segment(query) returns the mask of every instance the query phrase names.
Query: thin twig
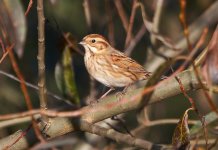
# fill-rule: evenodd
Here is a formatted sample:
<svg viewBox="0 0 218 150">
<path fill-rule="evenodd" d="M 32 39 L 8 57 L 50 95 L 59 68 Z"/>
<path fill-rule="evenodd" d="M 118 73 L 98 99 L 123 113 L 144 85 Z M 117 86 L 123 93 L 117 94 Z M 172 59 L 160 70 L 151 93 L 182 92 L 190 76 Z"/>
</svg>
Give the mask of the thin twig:
<svg viewBox="0 0 218 150">
<path fill-rule="evenodd" d="M 135 37 L 131 39 L 130 43 L 127 48 L 126 48 L 124 53 L 128 56 L 130 56 L 133 50 L 136 45 L 142 38 L 146 31 L 146 27 L 143 25 L 142 25 Z"/>
<path fill-rule="evenodd" d="M 76 51 L 77 53 L 83 56 L 84 54 L 84 52 L 80 50 L 76 45 L 75 47 L 75 44 L 71 42 L 70 37 L 69 39 L 70 33 L 68 32 L 66 33 L 62 33 L 63 36 L 69 47 Z"/>
<path fill-rule="evenodd" d="M 132 35 L 132 30 L 134 22 L 134 20 L 136 12 L 137 6 L 138 8 L 137 1 L 139 0 L 133 0 L 132 5 L 132 9 L 130 18 L 127 32 L 125 43 L 125 48 L 128 46 L 130 41 L 131 41 Z"/>
<path fill-rule="evenodd" d="M 5 46 L 0 36 L 0 45 L 3 52 L 3 54 L 0 60 L 0 65 L 2 63 L 5 58 L 8 54 L 8 52 L 5 48 Z M 9 48 L 8 50 L 10 50 Z"/>
<path fill-rule="evenodd" d="M 0 38 L 0 43 L 3 53 L 7 52 L 6 51 L 5 46 L 3 42 L 1 36 Z"/>
<path fill-rule="evenodd" d="M 53 98 L 57 100 L 62 101 L 72 106 L 72 103 L 68 100 L 61 97 L 60 96 L 53 93 L 49 91 L 47 91 L 47 95 L 52 97 Z M 21 80 L 19 79 L 15 76 L 4 71 L 0 70 L 0 74 L 9 78 L 20 83 L 21 83 Z M 28 82 L 24 81 L 24 84 L 28 87 L 29 87 L 38 91 L 39 89 L 39 87 L 35 85 Z"/>
<path fill-rule="evenodd" d="M 91 14 L 89 0 L 84 0 L 83 3 L 84 10 L 87 26 L 88 24 L 89 31 L 91 28 L 91 24 L 92 26 L 91 21 Z"/>
<path fill-rule="evenodd" d="M 195 103 L 193 99 L 189 96 L 188 95 L 185 90 L 183 85 L 180 79 L 176 76 L 175 75 L 175 79 L 176 79 L 180 86 L 180 88 L 183 94 L 189 101 L 191 105 L 191 106 L 198 116 L 202 124 L 204 130 L 204 134 L 206 143 L 206 148 L 208 144 L 208 138 L 207 133 L 206 124 L 204 116 L 202 116 L 197 108 Z"/>
<path fill-rule="evenodd" d="M 9 56 L 11 61 L 12 66 L 16 74 L 21 82 L 20 85 L 22 91 L 24 95 L 25 101 L 27 105 L 28 110 L 30 110 L 30 112 L 33 108 L 30 97 L 28 93 L 28 91 L 26 85 L 24 83 L 25 81 L 23 77 L 22 73 L 21 73 L 16 61 L 15 57 L 12 50 L 11 50 L 13 48 L 13 45 L 7 49 L 11 49 L 9 50 L 6 50 L 9 52 Z M 36 134 L 38 139 L 43 142 L 44 142 L 44 139 L 37 125 L 37 123 L 33 116 L 31 114 L 32 120 L 33 128 Z"/>
<path fill-rule="evenodd" d="M 3 53 L 3 55 L 0 60 L 0 65 L 2 63 L 5 58 L 8 54 L 10 52 L 7 51 Z"/>
<path fill-rule="evenodd" d="M 84 109 L 81 109 L 73 111 L 65 111 L 59 112 L 54 110 L 50 110 L 36 109 L 32 109 L 27 111 L 22 112 L 9 114 L 1 115 L 0 116 L 0 120 L 7 120 L 19 118 L 23 118 L 28 116 L 39 115 L 37 114 L 44 115 L 51 117 L 76 117 L 80 116 L 86 112 L 88 110 Z"/>
<path fill-rule="evenodd" d="M 157 33 L 152 30 L 153 24 L 152 22 L 151 24 L 151 22 L 147 20 L 147 14 L 146 16 L 144 5 L 140 2 L 138 2 L 139 7 L 140 5 L 142 16 L 143 22 L 147 30 L 152 34 L 153 34 L 153 36 L 164 44 L 165 46 L 170 48 L 171 49 L 176 50 L 180 50 L 174 46 L 166 37 L 164 37 L 161 35 Z"/>
<path fill-rule="evenodd" d="M 32 7 L 33 4 L 33 0 L 29 0 L 28 8 L 27 9 L 25 13 L 25 16 L 27 16 L 29 12 Z"/>
<path fill-rule="evenodd" d="M 40 105 L 41 109 L 47 109 L 47 105 L 46 90 L 46 86 L 45 69 L 45 34 L 45 24 L 44 11 L 43 0 L 37 0 L 37 5 L 38 23 L 38 57 L 37 55 L 38 63 L 38 76 L 39 80 L 38 81 L 39 91 Z M 43 116 L 42 119 L 45 122 L 49 121 L 47 120 L 49 119 L 45 116 Z"/>
<path fill-rule="evenodd" d="M 135 136 L 143 130 L 148 127 L 157 126 L 171 124 L 176 124 L 178 123 L 180 119 L 159 119 L 157 120 L 147 121 L 143 124 L 131 131 Z M 196 124 L 197 122 L 197 120 L 188 120 L 188 123 L 192 125 Z"/>
<path fill-rule="evenodd" d="M 162 12 L 164 0 L 157 0 L 156 3 L 156 9 L 154 14 L 153 21 L 152 31 L 155 33 L 159 33 L 159 26 Z M 151 41 L 153 45 L 156 45 L 156 38 L 152 33 L 151 35 Z"/>
<path fill-rule="evenodd" d="M 8 120 L 2 121 L 0 123 L 0 129 L 3 128 L 19 124 L 27 122 L 30 122 L 32 120 L 31 116 L 27 116 L 27 117 L 20 118 L 16 118 Z M 34 115 L 34 117 L 36 120 L 40 118 L 42 116 L 40 115 Z"/>
<path fill-rule="evenodd" d="M 180 12 L 179 17 L 181 23 L 183 27 L 183 32 L 188 46 L 189 51 L 190 50 L 192 50 L 192 46 L 189 38 L 189 32 L 188 27 L 186 23 L 186 10 L 185 12 L 186 6 L 186 0 L 180 0 L 180 10 L 181 8 Z"/>
<path fill-rule="evenodd" d="M 108 37 L 109 41 L 112 46 L 115 46 L 115 41 L 114 36 L 115 38 L 114 29 L 114 24 L 112 14 L 112 10 L 111 12 L 112 8 L 110 2 L 110 0 L 106 0 L 105 3 L 105 7 L 108 19 Z"/>
<path fill-rule="evenodd" d="M 192 43 L 194 43 L 198 40 L 200 35 L 202 31 L 205 27 L 209 27 L 217 23 L 218 19 L 217 15 L 218 13 L 218 11 L 216 11 L 218 8 L 218 1 L 215 1 L 215 2 L 211 4 L 211 6 L 202 13 L 188 28 L 190 29 L 190 39 Z M 185 38 L 181 36 L 182 34 L 184 37 L 183 32 L 177 37 L 182 37 L 181 39 L 175 42 L 175 47 L 182 50 L 178 51 L 174 51 L 171 49 L 165 47 L 167 46 L 163 46 L 161 47 L 162 51 L 160 52 L 164 53 L 164 55 L 170 58 L 173 58 L 179 55 L 184 52 L 187 48 L 186 38 L 185 40 Z M 145 66 L 149 71 L 153 71 L 157 69 L 157 67 L 165 61 L 165 60 L 157 56 L 153 55 L 150 60 L 146 61 Z"/>
<path fill-rule="evenodd" d="M 186 21 L 186 10 L 185 12 L 186 6 L 186 0 L 180 0 L 180 11 L 179 18 L 181 23 L 183 27 L 183 31 L 188 47 L 189 52 L 191 53 L 193 50 L 193 48 L 190 41 L 189 36 L 189 30 Z M 191 63 L 193 67 L 194 71 L 194 72 L 199 83 L 202 88 L 203 92 L 207 99 L 210 105 L 210 106 L 217 114 L 218 116 L 218 112 L 215 105 L 214 104 L 211 98 L 207 92 L 205 87 L 199 75 L 197 67 L 195 65 L 193 60 L 191 60 Z M 192 106 L 198 115 L 202 124 L 204 130 L 204 134 L 206 145 L 206 149 L 208 149 L 208 141 L 207 130 L 205 125 L 205 121 L 204 117 L 200 114 L 193 100 L 187 95 L 185 91 L 183 93 L 189 100 L 192 105 Z M 176 77 L 176 78 L 180 85 L 181 91 L 183 86 L 180 80 Z"/>
<path fill-rule="evenodd" d="M 118 13 L 120 17 L 124 28 L 127 33 L 128 31 L 128 21 L 127 16 L 122 5 L 121 0 L 114 0 L 115 5 L 117 9 Z"/>
</svg>

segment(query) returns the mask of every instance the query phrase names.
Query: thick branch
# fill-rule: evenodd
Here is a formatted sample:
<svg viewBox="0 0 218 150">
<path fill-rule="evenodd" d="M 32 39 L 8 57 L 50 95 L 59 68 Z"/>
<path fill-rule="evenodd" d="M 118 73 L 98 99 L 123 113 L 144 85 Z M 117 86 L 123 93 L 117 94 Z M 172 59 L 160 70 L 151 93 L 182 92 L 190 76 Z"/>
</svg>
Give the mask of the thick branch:
<svg viewBox="0 0 218 150">
<path fill-rule="evenodd" d="M 140 88 L 133 91 L 131 91 L 127 93 L 123 96 L 122 100 L 119 100 L 116 95 L 110 96 L 107 97 L 102 100 L 102 102 L 92 107 L 87 107 L 88 111 L 88 112 L 81 116 L 83 120 L 85 120 L 90 123 L 94 123 L 105 119 L 118 114 L 129 111 L 134 110 L 141 107 L 142 102 L 140 97 L 136 96 L 138 95 L 142 92 L 143 88 Z M 176 79 L 172 78 L 171 80 L 164 81 L 159 87 L 155 89 L 153 93 L 149 102 L 149 104 L 159 102 L 169 97 L 171 97 L 177 95 L 181 93 L 180 87 Z M 184 71 L 178 75 L 182 82 L 186 91 L 189 91 L 195 89 L 199 89 L 199 84 L 196 78 L 194 73 L 191 71 Z"/>
<path fill-rule="evenodd" d="M 75 119 L 57 118 L 50 119 L 51 126 L 50 127 L 46 132 L 51 138 L 59 136 L 76 130 L 80 129 L 81 124 L 78 124 L 84 121 L 88 123 L 93 123 L 98 122 L 107 118 L 129 111 L 134 110 L 140 107 L 142 103 L 141 102 L 140 97 L 135 97 L 135 95 L 140 94 L 143 89 L 144 88 L 140 88 L 133 91 L 128 92 L 119 102 L 119 99 L 115 95 L 104 98 L 102 101 L 93 106 L 87 106 L 81 109 L 84 111 L 84 112 L 79 119 Z M 173 77 L 173 79 L 165 81 L 157 88 L 155 89 L 153 94 L 149 103 L 150 104 L 162 101 L 167 98 L 170 97 L 177 95 L 181 93 L 180 88 L 180 87 L 177 81 Z M 183 72 L 178 75 L 186 91 L 195 90 L 199 89 L 200 86 L 193 72 L 188 70 Z M 32 132 L 30 132 L 27 136 L 17 143 L 14 145 L 25 144 L 26 144 L 25 141 L 31 137 L 32 138 L 34 137 Z M 5 145 L 5 142 L 9 143 L 10 141 L 3 139 L 4 140 L 0 140 L 0 150 L 2 145 Z M 28 145 L 26 145 L 26 148 L 28 148 Z M 17 139 L 15 137 L 13 140 Z M 34 140 L 35 142 L 38 140 Z"/>
<path fill-rule="evenodd" d="M 128 144 L 128 145 L 144 149 L 148 149 L 149 150 L 157 148 L 158 149 L 162 149 L 160 148 L 164 146 L 162 145 L 157 145 L 145 140 L 136 138 L 131 136 L 127 134 L 120 133 L 116 131 L 113 129 L 108 129 L 97 125 L 93 125 L 85 122 L 81 124 L 80 129 L 83 131 L 91 133 L 102 136 L 102 137 L 106 137 L 111 139 L 117 142 L 117 143 L 121 143 Z M 169 146 L 168 149 L 170 148 Z"/>
</svg>

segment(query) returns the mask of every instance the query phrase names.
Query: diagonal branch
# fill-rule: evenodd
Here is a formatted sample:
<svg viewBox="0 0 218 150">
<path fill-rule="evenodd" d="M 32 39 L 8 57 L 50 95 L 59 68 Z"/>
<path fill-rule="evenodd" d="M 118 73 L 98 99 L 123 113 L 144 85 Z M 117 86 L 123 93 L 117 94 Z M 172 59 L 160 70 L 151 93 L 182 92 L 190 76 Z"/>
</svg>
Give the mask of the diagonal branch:
<svg viewBox="0 0 218 150">
<path fill-rule="evenodd" d="M 87 106 L 79 110 L 78 114 L 74 113 L 74 116 L 80 116 L 80 118 L 69 119 L 65 118 L 50 118 L 50 122 L 51 124 L 50 128 L 45 133 L 50 136 L 50 138 L 56 137 L 70 132 L 78 130 L 81 124 L 78 123 L 85 122 L 92 124 L 119 114 L 124 113 L 128 111 L 135 110 L 141 107 L 141 98 L 135 96 L 143 91 L 143 88 L 140 88 L 129 92 L 120 100 L 114 95 L 106 97 L 100 102 L 93 106 Z M 155 89 L 153 95 L 152 95 L 148 105 L 165 100 L 166 98 L 174 96 L 181 93 L 180 87 L 177 82 L 173 77 L 172 79 L 164 81 L 159 87 Z M 187 71 L 182 72 L 178 75 L 180 78 L 186 91 L 195 90 L 199 89 L 200 86 L 193 71 Z M 33 133 L 29 132 L 27 136 L 18 141 L 14 146 L 18 147 L 21 145 L 27 149 L 29 145 L 25 142 L 31 137 L 32 139 L 31 141 L 37 142 L 37 140 L 33 138 L 35 136 L 29 134 Z M 0 149 L 10 141 L 7 140 L 10 137 L 11 140 L 16 138 L 16 132 L 15 135 L 3 138 L 0 142 Z M 62 113 L 63 117 L 65 115 Z"/>
<path fill-rule="evenodd" d="M 80 116 L 82 120 L 84 120 L 90 123 L 95 123 L 110 117 L 129 111 L 137 109 L 141 107 L 143 103 L 143 100 L 141 100 L 141 96 L 142 92 L 146 95 L 144 88 L 139 88 L 132 91 L 130 91 L 123 96 L 122 99 L 118 98 L 115 93 L 115 95 L 108 96 L 100 100 L 100 102 L 94 105 L 84 107 L 78 110 L 62 112 L 60 112 L 52 110 L 39 110 L 35 109 L 35 110 L 12 114 L 0 115 L 0 120 L 12 119 L 21 117 L 20 118 L 36 114 L 47 115 L 51 117 L 76 117 Z M 160 84 L 159 84 L 158 88 L 154 89 L 153 94 L 150 99 L 150 100 L 147 105 L 154 103 L 159 102 L 169 97 L 171 97 L 177 95 L 181 93 L 180 86 L 174 78 L 169 79 L 171 80 L 165 80 Z M 185 92 L 186 91 L 199 89 L 200 87 L 199 83 L 195 76 L 193 72 L 188 70 L 181 73 L 178 76 L 182 82 L 184 87 Z M 151 90 L 146 90 L 149 91 Z"/>
</svg>

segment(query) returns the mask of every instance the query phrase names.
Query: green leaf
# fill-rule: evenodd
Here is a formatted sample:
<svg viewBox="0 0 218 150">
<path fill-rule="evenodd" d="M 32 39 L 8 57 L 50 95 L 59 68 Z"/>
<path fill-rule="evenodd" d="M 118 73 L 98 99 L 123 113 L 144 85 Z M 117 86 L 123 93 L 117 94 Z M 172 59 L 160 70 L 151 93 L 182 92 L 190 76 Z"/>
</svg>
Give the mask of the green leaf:
<svg viewBox="0 0 218 150">
<path fill-rule="evenodd" d="M 57 85 L 59 89 L 63 94 L 66 98 L 70 99 L 73 104 L 80 105 L 80 101 L 78 93 L 77 88 L 75 81 L 75 78 L 73 66 L 73 62 L 70 49 L 66 46 L 64 49 L 61 60 L 62 61 L 58 63 L 55 68 L 55 77 Z"/>
</svg>

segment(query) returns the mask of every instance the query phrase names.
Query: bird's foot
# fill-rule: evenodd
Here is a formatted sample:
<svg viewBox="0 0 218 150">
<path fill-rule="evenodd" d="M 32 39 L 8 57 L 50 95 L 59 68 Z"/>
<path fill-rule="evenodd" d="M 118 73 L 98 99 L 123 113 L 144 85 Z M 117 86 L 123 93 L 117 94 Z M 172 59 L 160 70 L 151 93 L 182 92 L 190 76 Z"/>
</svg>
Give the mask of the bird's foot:
<svg viewBox="0 0 218 150">
<path fill-rule="evenodd" d="M 126 92 L 122 91 L 120 92 L 118 92 L 114 95 L 116 95 L 116 98 L 118 98 L 118 101 L 121 101 L 123 97 L 124 95 L 125 97 Z"/>
<path fill-rule="evenodd" d="M 91 99 L 88 99 L 87 102 L 88 105 L 93 106 L 99 102 L 99 99 L 95 100 Z"/>
<path fill-rule="evenodd" d="M 101 99 L 108 95 L 111 91 L 115 90 L 112 86 L 107 92 L 103 94 L 100 98 Z"/>
</svg>

